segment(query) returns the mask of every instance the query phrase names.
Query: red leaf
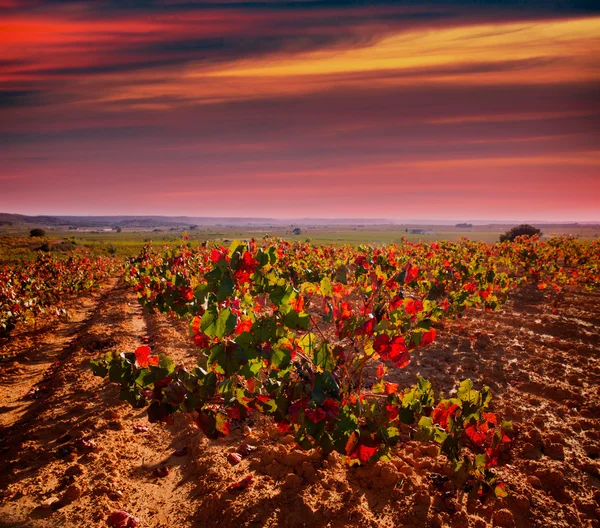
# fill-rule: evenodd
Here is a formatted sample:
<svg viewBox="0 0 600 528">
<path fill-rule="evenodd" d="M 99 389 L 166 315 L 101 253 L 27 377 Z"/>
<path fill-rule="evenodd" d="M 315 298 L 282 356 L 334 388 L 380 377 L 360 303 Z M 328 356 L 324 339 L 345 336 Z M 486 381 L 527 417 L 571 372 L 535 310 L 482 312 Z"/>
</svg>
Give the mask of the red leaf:
<svg viewBox="0 0 600 528">
<path fill-rule="evenodd" d="M 365 464 L 378 450 L 380 446 L 368 446 L 363 444 L 359 439 L 357 433 L 352 433 L 347 442 L 345 448 L 345 450 L 350 460 L 359 460 L 361 464 Z"/>
<path fill-rule="evenodd" d="M 409 364 L 410 360 L 410 354 L 407 352 L 403 352 L 402 354 L 395 359 L 395 363 L 394 364 L 396 368 L 404 368 Z"/>
<path fill-rule="evenodd" d="M 398 295 L 393 298 L 390 302 L 390 310 L 392 311 L 397 309 L 403 305 L 403 298 Z"/>
<path fill-rule="evenodd" d="M 361 463 L 365 463 L 375 454 L 378 449 L 378 446 L 372 447 L 360 444 L 358 448 L 358 457 Z"/>
<path fill-rule="evenodd" d="M 381 356 L 386 350 L 390 341 L 390 337 L 386 334 L 381 334 L 376 337 L 373 343 L 373 347 L 376 352 Z"/>
<path fill-rule="evenodd" d="M 352 315 L 352 311 L 350 305 L 346 302 L 342 302 L 340 305 L 340 318 L 344 320 L 350 318 Z"/>
<path fill-rule="evenodd" d="M 180 294 L 183 299 L 187 301 L 190 301 L 194 299 L 194 290 L 190 287 L 182 287 L 180 290 Z"/>
<path fill-rule="evenodd" d="M 277 422 L 277 426 L 278 430 L 282 432 L 286 432 L 290 431 L 291 427 L 291 425 L 289 422 L 285 421 L 279 421 L 281 422 Z"/>
<path fill-rule="evenodd" d="M 199 316 L 195 316 L 192 321 L 191 327 L 194 334 L 196 334 L 200 332 L 200 327 L 201 319 Z"/>
<path fill-rule="evenodd" d="M 155 468 L 153 472 L 153 475 L 158 478 L 163 478 L 169 475 L 170 472 L 168 468 L 164 466 L 160 466 L 162 467 Z"/>
<path fill-rule="evenodd" d="M 322 408 L 324 411 L 328 420 L 332 420 L 336 418 L 339 412 L 339 402 L 331 398 L 326 398 L 322 404 Z"/>
<path fill-rule="evenodd" d="M 297 312 L 301 312 L 304 311 L 305 306 L 304 301 L 304 296 L 300 294 L 296 297 L 296 298 L 292 300 L 290 304 L 293 309 Z"/>
<path fill-rule="evenodd" d="M 144 345 L 136 348 L 135 354 L 136 362 L 139 367 L 144 368 L 148 367 L 148 359 L 151 355 L 151 351 L 150 347 Z"/>
<path fill-rule="evenodd" d="M 205 334 L 202 332 L 198 331 L 194 337 L 194 344 L 199 347 L 205 349 L 203 348 L 208 348 L 210 342 L 210 338 Z"/>
<path fill-rule="evenodd" d="M 433 327 L 427 332 L 423 333 L 421 341 L 421 346 L 426 346 L 430 344 L 435 340 L 436 335 L 436 331 Z"/>
<path fill-rule="evenodd" d="M 240 334 L 244 332 L 250 332 L 253 323 L 251 319 L 249 318 L 245 318 L 247 319 L 240 319 L 235 329 L 236 334 Z"/>
<path fill-rule="evenodd" d="M 390 395 L 398 392 L 398 388 L 399 386 L 398 384 L 390 383 L 385 383 L 385 393 L 386 395 Z"/>
<path fill-rule="evenodd" d="M 229 490 L 242 490 L 247 488 L 252 485 L 254 479 L 253 475 L 248 475 L 239 481 L 229 486 Z"/>
<path fill-rule="evenodd" d="M 239 453 L 244 456 L 246 456 L 253 452 L 257 450 L 257 447 L 249 444 L 247 443 L 242 443 L 238 448 L 238 453 Z"/>
<path fill-rule="evenodd" d="M 113 512 L 112 512 L 108 519 L 108 523 L 110 527 L 117 528 L 136 528 L 140 524 L 140 520 L 129 513 L 123 510 L 118 510 Z"/>
<path fill-rule="evenodd" d="M 356 330 L 356 335 L 372 335 L 376 322 L 375 318 L 371 316 L 363 325 Z"/>
<path fill-rule="evenodd" d="M 389 345 L 389 358 L 393 361 L 397 361 L 397 357 L 398 358 L 408 350 L 405 344 L 404 338 L 401 336 L 395 336 L 391 341 Z"/>
<path fill-rule="evenodd" d="M 305 416 L 310 420 L 315 423 L 317 423 L 325 419 L 326 418 L 326 414 L 324 410 L 320 408 L 318 408 L 314 410 L 310 409 L 306 409 L 305 412 Z"/>
<path fill-rule="evenodd" d="M 460 408 L 457 404 L 453 404 L 449 405 L 446 403 L 442 402 L 434 409 L 432 414 L 432 418 L 435 423 L 439 425 L 443 428 L 447 430 L 448 426 L 448 421 L 450 417 L 454 417 Z"/>
<path fill-rule="evenodd" d="M 236 465 L 240 463 L 242 460 L 242 455 L 238 453 L 234 452 L 235 453 L 229 453 L 227 457 L 227 459 L 232 465 Z"/>
<path fill-rule="evenodd" d="M 134 432 L 139 433 L 147 432 L 149 429 L 147 425 L 135 424 L 137 425 L 133 425 L 133 428 Z"/>
<path fill-rule="evenodd" d="M 472 424 L 465 428 L 465 433 L 470 440 L 476 445 L 481 445 L 485 440 L 486 436 L 484 432 L 480 431 L 476 424 Z"/>
<path fill-rule="evenodd" d="M 405 281 L 407 283 L 409 283 L 415 280 L 418 276 L 419 268 L 415 266 L 413 266 L 406 270 Z"/>
</svg>

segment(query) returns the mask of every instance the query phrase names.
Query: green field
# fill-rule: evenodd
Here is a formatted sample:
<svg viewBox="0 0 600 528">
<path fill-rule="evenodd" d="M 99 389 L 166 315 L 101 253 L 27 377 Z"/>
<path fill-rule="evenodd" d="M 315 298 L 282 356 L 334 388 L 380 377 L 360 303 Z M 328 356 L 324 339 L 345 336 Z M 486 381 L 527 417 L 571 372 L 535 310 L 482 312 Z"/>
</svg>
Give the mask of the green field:
<svg viewBox="0 0 600 528">
<path fill-rule="evenodd" d="M 456 240 L 462 237 L 493 243 L 498 241 L 499 235 L 509 229 L 510 225 L 487 225 L 470 228 L 458 228 L 450 226 L 385 225 L 357 226 L 302 226 L 300 235 L 292 234 L 293 227 L 241 227 L 231 226 L 201 227 L 187 231 L 190 243 L 195 246 L 206 240 L 225 241 L 235 239 L 261 238 L 266 235 L 284 238 L 291 241 L 310 241 L 316 244 L 400 244 L 404 238 L 411 242 L 425 241 Z M 137 255 L 144 244 L 150 241 L 157 246 L 176 244 L 181 240 L 182 230 L 167 227 L 149 230 L 132 229 L 114 230 L 90 230 L 44 227 L 47 236 L 38 238 L 29 237 L 30 227 L 0 227 L 0 263 L 10 264 L 34 259 L 40 250 L 48 251 L 58 256 L 65 256 L 72 253 L 86 252 L 92 255 L 113 255 L 123 257 Z M 542 226 L 544 236 L 559 235 L 570 235 L 585 239 L 596 239 L 600 233 L 600 226 Z"/>
</svg>

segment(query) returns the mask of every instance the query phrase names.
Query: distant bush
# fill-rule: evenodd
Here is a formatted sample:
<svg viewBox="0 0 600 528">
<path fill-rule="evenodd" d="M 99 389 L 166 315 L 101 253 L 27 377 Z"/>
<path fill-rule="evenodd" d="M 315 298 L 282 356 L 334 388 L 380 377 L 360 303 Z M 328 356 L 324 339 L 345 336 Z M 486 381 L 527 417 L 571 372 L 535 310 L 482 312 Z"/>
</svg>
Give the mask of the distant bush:
<svg viewBox="0 0 600 528">
<path fill-rule="evenodd" d="M 511 241 L 515 240 L 518 236 L 533 236 L 542 234 L 541 230 L 530 225 L 526 224 L 523 224 L 518 226 L 514 227 L 505 233 L 500 236 L 500 242 Z"/>
<path fill-rule="evenodd" d="M 45 230 L 44 230 L 40 228 L 35 228 L 30 230 L 30 237 L 42 237 L 46 235 Z"/>
<path fill-rule="evenodd" d="M 302 232 L 301 228 L 297 227 L 293 229 L 292 232 L 295 235 L 300 235 Z"/>
<path fill-rule="evenodd" d="M 117 252 L 117 248 L 113 245 L 112 244 L 108 246 L 107 250 L 109 254 L 115 256 Z"/>
</svg>

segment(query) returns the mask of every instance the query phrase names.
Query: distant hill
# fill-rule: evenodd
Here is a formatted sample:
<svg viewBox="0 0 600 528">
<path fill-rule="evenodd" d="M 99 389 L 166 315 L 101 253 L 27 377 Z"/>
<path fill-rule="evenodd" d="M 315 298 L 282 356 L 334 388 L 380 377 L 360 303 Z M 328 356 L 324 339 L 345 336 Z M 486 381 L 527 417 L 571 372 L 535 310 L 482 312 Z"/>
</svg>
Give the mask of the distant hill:
<svg viewBox="0 0 600 528">
<path fill-rule="evenodd" d="M 102 227 L 143 228 L 171 227 L 208 226 L 277 226 L 300 225 L 373 225 L 392 224 L 391 220 L 381 219 L 286 219 L 243 217 L 239 218 L 231 217 L 145 216 L 51 216 L 47 215 L 37 216 L 31 216 L 16 214 L 0 213 L 0 225 L 35 225 L 65 227 L 97 228 Z"/>
<path fill-rule="evenodd" d="M 201 227 L 216 226 L 225 226 L 246 227 L 250 226 L 271 227 L 298 226 L 373 226 L 379 225 L 426 226 L 455 225 L 455 221 L 425 220 L 403 219 L 405 220 L 348 218 L 331 219 L 317 218 L 282 219 L 246 217 L 212 217 L 123 215 L 91 216 L 60 216 L 46 215 L 34 216 L 6 213 L 0 213 L 0 226 L 16 226 L 68 227 L 81 228 L 109 228 L 118 227 L 134 229 L 153 229 L 161 227 L 186 229 L 193 225 Z M 540 222 L 528 222 L 535 226 L 544 228 L 559 227 L 577 227 L 599 225 L 599 222 Z M 518 221 L 512 222 L 506 221 L 471 221 L 460 224 L 456 227 L 473 226 L 513 226 L 524 222 Z"/>
</svg>

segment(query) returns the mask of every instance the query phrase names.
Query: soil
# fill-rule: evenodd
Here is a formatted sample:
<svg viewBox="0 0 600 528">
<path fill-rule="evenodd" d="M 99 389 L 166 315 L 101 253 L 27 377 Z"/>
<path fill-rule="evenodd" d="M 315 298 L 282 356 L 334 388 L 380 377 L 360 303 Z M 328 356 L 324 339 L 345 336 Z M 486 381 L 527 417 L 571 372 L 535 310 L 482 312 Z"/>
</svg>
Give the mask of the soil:
<svg viewBox="0 0 600 528">
<path fill-rule="evenodd" d="M 392 461 L 349 469 L 335 454 L 323 459 L 318 452 L 299 450 L 291 437 L 282 434 L 269 422 L 258 417 L 250 426 L 241 426 L 228 437 L 210 442 L 182 416 L 171 426 L 148 423 L 145 412 L 120 403 L 116 386 L 91 374 L 89 361 L 111 349 L 130 351 L 144 343 L 190 367 L 196 362 L 185 323 L 160 315 L 142 312 L 134 296 L 120 279 L 112 279 L 96 292 L 71 302 L 68 320 L 56 318 L 40 328 L 18 327 L 9 341 L 0 345 L 0 461 L 0 527 L 103 527 L 112 511 L 125 510 L 139 519 L 141 527 L 243 526 L 272 527 L 398 527 L 559 527 L 600 526 L 600 294 L 580 291 L 568 292 L 558 308 L 536 292 L 521 293 L 496 313 L 473 312 L 439 329 L 437 342 L 414 355 L 408 368 L 390 373 L 389 380 L 405 386 L 414 384 L 417 373 L 431 380 L 436 391 L 448 394 L 461 379 L 471 378 L 477 387 L 487 383 L 494 393 L 493 410 L 515 423 L 514 442 L 498 473 L 509 488 L 508 498 L 481 501 L 455 488 L 449 466 L 433 445 L 408 442 L 395 449 Z M 227 457 L 244 443 L 257 447 L 236 464 Z M 251 486 L 237 491 L 229 487 L 251 474 Z"/>
</svg>

